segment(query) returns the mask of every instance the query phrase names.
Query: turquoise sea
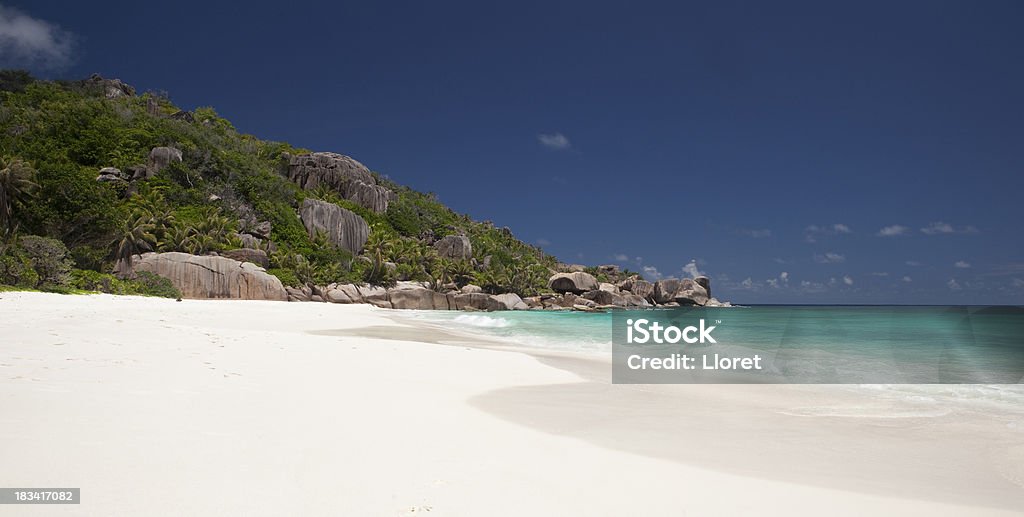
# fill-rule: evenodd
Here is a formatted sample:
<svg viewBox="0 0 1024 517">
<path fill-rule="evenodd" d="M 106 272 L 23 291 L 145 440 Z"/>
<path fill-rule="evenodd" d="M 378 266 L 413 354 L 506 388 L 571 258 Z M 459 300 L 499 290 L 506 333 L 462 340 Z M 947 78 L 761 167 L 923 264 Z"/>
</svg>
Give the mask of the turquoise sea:
<svg viewBox="0 0 1024 517">
<path fill-rule="evenodd" d="M 1024 307 L 904 306 L 753 306 L 749 307 L 656 309 L 599 313 L 528 311 L 473 313 L 438 311 L 410 311 L 407 316 L 459 331 L 503 338 L 524 347 L 612 355 L 613 329 L 617 329 L 616 347 L 621 344 L 625 320 L 643 318 L 664 322 L 679 322 L 679 326 L 696 323 L 700 318 L 715 326 L 716 345 L 687 345 L 673 348 L 684 351 L 744 355 L 758 354 L 766 358 L 768 380 L 746 379 L 738 382 L 869 383 L 1019 384 L 1024 380 Z"/>
</svg>

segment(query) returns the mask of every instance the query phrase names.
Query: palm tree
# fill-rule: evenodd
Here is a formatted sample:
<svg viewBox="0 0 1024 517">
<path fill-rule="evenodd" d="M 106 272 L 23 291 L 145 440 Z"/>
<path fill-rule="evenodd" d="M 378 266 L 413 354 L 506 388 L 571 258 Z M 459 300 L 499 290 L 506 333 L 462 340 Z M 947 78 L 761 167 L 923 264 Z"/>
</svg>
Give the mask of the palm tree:
<svg viewBox="0 0 1024 517">
<path fill-rule="evenodd" d="M 151 251 L 156 243 L 156 238 L 152 232 L 155 226 L 150 221 L 148 215 L 136 212 L 120 229 L 117 244 L 116 254 L 118 277 L 127 278 L 132 275 L 133 257 L 145 251 Z"/>
<path fill-rule="evenodd" d="M 22 203 L 40 187 L 34 181 L 36 171 L 26 162 L 18 158 L 2 157 L 0 161 L 0 226 L 13 233 L 16 228 L 14 220 L 14 206 Z"/>
<path fill-rule="evenodd" d="M 384 263 L 391 254 L 394 246 L 394 239 L 386 232 L 379 227 L 375 225 L 371 228 L 370 235 L 364 246 L 363 253 L 371 265 L 371 269 L 368 275 L 367 280 L 372 283 L 382 283 L 386 278 L 386 271 Z"/>
</svg>

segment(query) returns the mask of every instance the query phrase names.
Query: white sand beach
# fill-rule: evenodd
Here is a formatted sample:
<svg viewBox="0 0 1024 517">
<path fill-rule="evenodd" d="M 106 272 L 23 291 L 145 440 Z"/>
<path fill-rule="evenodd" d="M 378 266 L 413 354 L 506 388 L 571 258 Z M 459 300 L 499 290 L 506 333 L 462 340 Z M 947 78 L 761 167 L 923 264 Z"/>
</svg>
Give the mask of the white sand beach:
<svg viewBox="0 0 1024 517">
<path fill-rule="evenodd" d="M 363 305 L 237 301 L 176 301 L 154 298 L 2 292 L 0 304 L 0 487 L 81 487 L 80 506 L 0 506 L 0 515 L 321 515 L 388 516 L 421 514 L 447 516 L 514 515 L 1012 515 L 1024 513 L 1024 414 L 998 407 L 936 403 L 945 388 L 935 387 L 936 397 L 897 399 L 839 386 L 626 386 L 609 384 L 610 366 L 599 358 L 524 351 L 415 325 L 394 312 Z"/>
</svg>

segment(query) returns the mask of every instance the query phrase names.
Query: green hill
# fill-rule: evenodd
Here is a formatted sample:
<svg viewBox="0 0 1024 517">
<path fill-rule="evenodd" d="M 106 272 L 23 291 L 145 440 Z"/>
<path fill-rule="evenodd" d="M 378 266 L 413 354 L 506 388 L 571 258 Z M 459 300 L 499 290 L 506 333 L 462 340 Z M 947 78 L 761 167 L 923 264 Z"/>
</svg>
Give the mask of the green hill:
<svg viewBox="0 0 1024 517">
<path fill-rule="evenodd" d="M 119 292 L 153 291 L 167 293 L 165 284 L 146 276 L 133 280 L 113 278 L 110 273 L 130 267 L 130 256 L 144 251 L 181 251 L 195 254 L 222 253 L 245 247 L 267 253 L 268 271 L 290 286 L 352 282 L 386 285 L 398 280 L 428 281 L 435 285 L 476 283 L 491 293 L 514 292 L 525 297 L 546 290 L 546 282 L 558 261 L 538 248 L 517 240 L 510 231 L 451 211 L 433 196 L 398 185 L 374 172 L 375 186 L 390 192 L 386 210 L 376 212 L 327 184 L 305 189 L 289 178 L 289 160 L 310 151 L 244 134 L 209 107 L 184 112 L 164 95 L 149 92 L 138 95 L 126 83 L 94 77 L 81 81 L 40 81 L 20 71 L 1 71 L 0 76 L 0 278 L 0 284 L 47 289 L 98 289 Z M 369 226 L 368 241 L 355 253 L 333 243 L 324 232 L 308 232 L 298 212 L 307 198 L 325 201 L 359 215 Z M 467 236 L 472 246 L 471 257 L 440 257 L 434 242 L 450 234 Z M 152 150 L 163 147 L 180 150 L 180 161 L 164 152 Z M 154 168 L 151 152 L 166 160 Z"/>
</svg>

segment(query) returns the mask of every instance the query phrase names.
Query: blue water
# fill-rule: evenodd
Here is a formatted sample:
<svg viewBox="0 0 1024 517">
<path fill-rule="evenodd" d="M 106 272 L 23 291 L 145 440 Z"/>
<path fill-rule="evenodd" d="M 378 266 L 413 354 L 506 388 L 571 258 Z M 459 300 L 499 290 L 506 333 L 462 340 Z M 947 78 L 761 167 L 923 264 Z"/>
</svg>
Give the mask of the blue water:
<svg viewBox="0 0 1024 517">
<path fill-rule="evenodd" d="M 685 308 L 597 313 L 535 311 L 513 311 L 489 313 L 468 313 L 441 311 L 416 311 L 407 314 L 411 317 L 440 324 L 455 330 L 499 337 L 526 347 L 611 355 L 614 326 L 628 319 L 645 318 L 666 321 L 694 322 L 701 318 L 716 323 L 714 351 L 757 353 L 771 358 L 769 372 L 796 382 L 862 383 L 984 383 L 999 384 L 1022 383 L 1024 372 L 1024 308 L 1011 307 L 885 306 L 759 306 L 730 308 Z"/>
</svg>

